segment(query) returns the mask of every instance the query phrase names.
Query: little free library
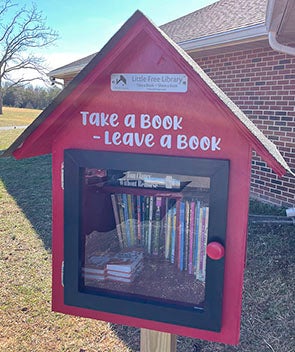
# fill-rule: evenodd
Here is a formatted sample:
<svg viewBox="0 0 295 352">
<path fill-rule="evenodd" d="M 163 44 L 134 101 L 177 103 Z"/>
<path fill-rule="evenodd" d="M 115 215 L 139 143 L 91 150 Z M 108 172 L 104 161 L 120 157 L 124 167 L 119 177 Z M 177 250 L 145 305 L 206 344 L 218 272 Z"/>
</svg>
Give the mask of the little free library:
<svg viewBox="0 0 295 352">
<path fill-rule="evenodd" d="M 252 150 L 256 151 L 279 176 L 291 171 L 277 149 L 243 113 L 208 77 L 194 61 L 141 13 L 136 12 L 93 59 L 5 152 L 4 156 L 12 155 L 17 159 L 51 153 L 53 186 L 53 233 L 52 242 L 53 264 L 52 306 L 54 311 L 127 325 L 236 345 L 239 340 L 244 263 L 246 247 L 247 224 Z"/>
</svg>

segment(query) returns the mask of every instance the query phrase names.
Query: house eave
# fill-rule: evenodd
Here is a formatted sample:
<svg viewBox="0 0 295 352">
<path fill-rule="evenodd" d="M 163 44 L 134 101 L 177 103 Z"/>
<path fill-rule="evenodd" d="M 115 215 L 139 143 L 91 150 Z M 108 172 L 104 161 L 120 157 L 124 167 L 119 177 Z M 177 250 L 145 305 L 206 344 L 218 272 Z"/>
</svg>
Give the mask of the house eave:
<svg viewBox="0 0 295 352">
<path fill-rule="evenodd" d="M 263 24 L 252 25 L 254 26 L 245 27 L 233 30 L 204 37 L 193 39 L 177 43 L 181 48 L 187 52 L 191 52 L 210 48 L 214 48 L 231 45 L 235 45 L 243 43 L 247 43 L 262 40 L 268 39 L 268 33 L 264 22 Z"/>
<path fill-rule="evenodd" d="M 268 40 L 268 33 L 266 28 L 265 23 L 256 25 L 237 29 L 204 37 L 198 38 L 177 43 L 182 49 L 189 53 L 207 49 L 211 49 L 228 46 L 232 46 L 244 43 L 255 42 L 261 40 Z M 74 76 L 78 74 L 88 63 L 83 63 L 83 64 L 70 67 L 60 68 L 53 70 L 48 73 L 48 76 L 54 78 L 64 78 L 68 76 Z"/>
<path fill-rule="evenodd" d="M 69 68 L 63 69 L 63 68 L 50 71 L 47 75 L 50 78 L 62 78 L 69 76 L 74 76 L 78 74 L 86 65 L 87 64 L 82 64 L 84 65 L 81 65 Z"/>
</svg>

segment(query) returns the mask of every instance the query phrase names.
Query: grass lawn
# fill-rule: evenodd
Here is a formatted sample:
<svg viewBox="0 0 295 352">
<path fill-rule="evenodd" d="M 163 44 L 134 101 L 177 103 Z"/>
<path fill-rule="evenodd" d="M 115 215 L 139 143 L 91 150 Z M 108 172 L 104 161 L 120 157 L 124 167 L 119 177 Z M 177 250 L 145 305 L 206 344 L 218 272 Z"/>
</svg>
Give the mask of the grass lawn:
<svg viewBox="0 0 295 352">
<path fill-rule="evenodd" d="M 12 142 L 25 130 L 20 128 L 18 129 L 14 129 L 5 131 L 0 129 L 0 153 L 1 155 L 1 150 L 5 150 L 11 143 Z"/>
<path fill-rule="evenodd" d="M 3 107 L 3 113 L 0 117 L 0 127 L 13 126 L 26 126 L 30 124 L 42 111 L 43 110 L 29 109 L 23 109 L 11 107 Z"/>
<path fill-rule="evenodd" d="M 9 352 L 21 351 L 32 352 L 54 351 L 93 352 L 139 352 L 139 329 L 131 328 L 87 319 L 68 316 L 51 312 L 51 156 L 43 156 L 24 160 L 16 161 L 11 158 L 0 158 L 0 314 L 1 321 L 0 338 L 1 350 Z M 241 333 L 241 343 L 237 346 L 230 346 L 182 337 L 178 337 L 177 352 L 215 352 L 219 351 L 230 352 L 293 352 L 295 347 L 294 330 L 294 294 L 295 290 L 294 279 L 295 270 L 294 259 L 295 225 L 269 225 L 249 224 L 248 255 L 245 281 Z M 0 134 L 1 148 L 5 149 L 16 135 L 9 136 Z"/>
</svg>

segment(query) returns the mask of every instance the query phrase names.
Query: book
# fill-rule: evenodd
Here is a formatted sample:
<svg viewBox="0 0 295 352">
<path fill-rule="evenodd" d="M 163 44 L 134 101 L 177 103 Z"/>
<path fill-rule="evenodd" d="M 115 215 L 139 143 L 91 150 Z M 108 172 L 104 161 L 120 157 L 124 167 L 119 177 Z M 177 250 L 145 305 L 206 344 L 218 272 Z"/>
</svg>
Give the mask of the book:
<svg viewBox="0 0 295 352">
<path fill-rule="evenodd" d="M 82 267 L 82 273 L 87 274 L 98 274 L 103 275 L 105 273 L 106 269 L 106 267 L 104 266 L 99 267 L 94 265 L 89 265 Z"/>
<path fill-rule="evenodd" d="M 143 259 L 143 252 L 138 250 L 130 250 L 128 251 L 123 251 L 118 253 L 110 259 L 111 260 L 107 263 L 106 268 L 107 272 L 112 271 L 131 273 Z"/>
<path fill-rule="evenodd" d="M 142 200 L 142 196 L 138 195 L 136 197 L 136 209 L 137 227 L 137 236 L 138 244 L 141 245 L 142 243 L 142 205 L 143 201 Z"/>
<path fill-rule="evenodd" d="M 85 279 L 94 280 L 98 280 L 100 281 L 105 280 L 106 271 L 106 267 L 107 263 L 110 259 L 110 255 L 105 255 L 103 253 L 99 254 L 91 255 L 88 259 L 87 257 L 87 261 L 85 264 L 82 268 L 82 277 Z"/>
<path fill-rule="evenodd" d="M 187 270 L 188 270 L 189 255 L 189 240 L 190 222 L 190 204 L 188 200 L 186 200 L 185 203 L 185 230 L 184 249 L 184 269 Z"/>
<path fill-rule="evenodd" d="M 189 234 L 189 263 L 188 268 L 189 274 L 192 274 L 193 272 L 193 258 L 194 248 L 193 248 L 195 233 L 194 234 L 195 220 L 195 203 L 196 202 L 192 201 L 190 203 L 190 215 Z"/>
<path fill-rule="evenodd" d="M 194 250 L 193 257 L 193 270 L 196 274 L 197 267 L 198 253 L 199 233 L 199 229 L 200 211 L 200 201 L 198 201 L 196 202 L 195 211 L 195 220 L 194 233 L 194 237 L 193 252 Z"/>
<path fill-rule="evenodd" d="M 130 225 L 128 222 L 129 216 L 128 207 L 127 194 L 123 193 L 122 196 L 122 203 L 124 218 L 124 224 L 126 232 L 126 236 L 127 242 L 126 241 L 127 247 L 129 247 L 131 246 L 131 236 Z"/>
<path fill-rule="evenodd" d="M 144 236 L 144 248 L 148 249 L 148 245 L 149 229 L 149 222 L 150 210 L 149 212 L 150 204 L 150 198 L 149 196 L 145 196 L 144 199 L 144 232 L 143 230 Z"/>
<path fill-rule="evenodd" d="M 107 280 L 116 281 L 120 282 L 129 283 L 133 282 L 135 278 L 138 275 L 130 275 L 129 277 L 117 276 L 108 274 L 106 277 Z"/>
<path fill-rule="evenodd" d="M 122 198 L 122 194 L 116 194 L 115 196 L 118 207 L 119 219 L 121 229 L 123 244 L 123 248 L 127 247 L 127 240 L 126 225 L 124 219 L 124 207 Z"/>
<path fill-rule="evenodd" d="M 127 200 L 128 216 L 125 220 L 129 229 L 130 235 L 130 246 L 134 246 L 136 243 L 136 236 L 135 221 L 134 202 L 134 196 L 130 194 L 126 194 Z"/>
<path fill-rule="evenodd" d="M 197 235 L 198 239 L 197 258 L 196 263 L 196 278 L 198 279 L 200 278 L 199 274 L 201 265 L 201 256 L 203 244 L 202 229 L 203 224 L 202 220 L 203 216 L 203 207 L 200 207 L 199 214 L 198 227 L 198 231 Z"/>
<path fill-rule="evenodd" d="M 152 245 L 152 251 L 153 255 L 159 255 L 160 247 L 160 243 L 161 223 L 161 213 L 162 201 L 162 197 L 158 196 L 157 195 L 155 202 L 155 207 L 154 226 L 154 231 Z"/>
<path fill-rule="evenodd" d="M 134 271 L 129 272 L 121 271 L 111 270 L 107 270 L 107 277 L 110 276 L 114 277 L 114 278 L 118 277 L 127 278 L 132 278 L 130 277 L 135 276 L 142 270 L 143 266 L 143 262 L 141 260 L 137 265 L 133 270 Z"/>
<path fill-rule="evenodd" d="M 206 272 L 206 252 L 208 233 L 209 208 L 207 207 L 202 207 L 200 213 L 200 237 L 199 248 L 200 246 L 199 255 L 198 266 L 197 275 L 197 279 L 203 282 L 205 282 Z"/>
<path fill-rule="evenodd" d="M 153 225 L 153 221 L 154 203 L 154 198 L 155 197 L 151 196 L 149 198 L 150 203 L 149 204 L 149 215 L 148 230 L 148 234 L 147 249 L 149 254 L 152 254 L 152 243 Z"/>
<path fill-rule="evenodd" d="M 179 219 L 180 234 L 179 237 L 180 237 L 179 244 L 179 252 L 178 256 L 179 260 L 179 268 L 181 271 L 184 270 L 184 260 L 185 240 L 185 202 L 183 201 L 180 202 Z"/>
<path fill-rule="evenodd" d="M 101 267 L 105 268 L 106 263 L 110 260 L 111 256 L 112 255 L 106 254 L 104 253 L 106 252 L 99 253 L 101 252 L 95 252 L 93 255 L 93 253 L 88 257 L 86 262 L 85 267 L 93 268 L 94 267 L 98 269 Z"/>
<path fill-rule="evenodd" d="M 180 203 L 180 199 L 177 199 L 175 202 L 176 222 L 175 227 L 175 243 L 174 258 L 174 262 L 177 267 L 179 267 L 180 263 L 179 262 L 180 241 Z"/>
<path fill-rule="evenodd" d="M 172 209 L 172 216 L 171 233 L 171 247 L 170 262 L 173 263 L 175 262 L 175 258 L 176 242 L 176 226 L 177 212 L 176 205 L 175 203 Z"/>
<path fill-rule="evenodd" d="M 91 185 L 95 184 L 97 186 L 102 186 L 106 183 L 107 179 L 107 174 L 106 170 L 102 169 L 93 169 L 86 168 L 85 171 L 85 180 L 87 185 Z"/>
<path fill-rule="evenodd" d="M 82 267 L 82 277 L 85 279 L 101 281 L 105 280 L 106 276 L 106 271 L 105 267 L 101 268 L 97 268 L 96 266 L 84 266 L 86 267 Z"/>
<path fill-rule="evenodd" d="M 105 274 L 103 275 L 90 273 L 86 273 L 82 272 L 82 278 L 86 279 L 84 280 L 99 281 L 104 281 L 106 278 Z"/>
<path fill-rule="evenodd" d="M 171 208 L 169 208 L 169 198 L 166 198 L 166 205 L 165 224 L 165 258 L 169 260 L 170 250 L 171 230 L 172 215 L 171 214 Z"/>
<path fill-rule="evenodd" d="M 111 194 L 111 198 L 113 210 L 116 225 L 117 235 L 118 235 L 119 243 L 121 249 L 124 248 L 123 237 L 122 232 L 119 215 L 118 208 L 118 203 L 114 194 Z"/>
</svg>

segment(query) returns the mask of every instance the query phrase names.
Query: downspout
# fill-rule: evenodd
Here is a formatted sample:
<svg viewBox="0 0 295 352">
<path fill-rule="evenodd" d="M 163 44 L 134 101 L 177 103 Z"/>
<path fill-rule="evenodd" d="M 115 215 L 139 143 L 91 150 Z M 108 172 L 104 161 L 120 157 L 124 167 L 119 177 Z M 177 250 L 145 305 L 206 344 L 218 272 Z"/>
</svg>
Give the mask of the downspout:
<svg viewBox="0 0 295 352">
<path fill-rule="evenodd" d="M 295 56 L 295 48 L 285 45 L 282 44 L 277 41 L 276 34 L 274 31 L 270 31 L 268 34 L 269 43 L 272 49 L 276 51 L 284 53 Z"/>
<path fill-rule="evenodd" d="M 266 19 L 266 26 L 268 30 L 268 37 L 269 43 L 272 49 L 279 52 L 285 53 L 291 55 L 295 56 L 295 48 L 279 43 L 277 39 L 277 33 L 281 24 L 283 18 L 288 4 L 288 0 L 285 0 L 281 2 L 281 7 L 282 13 L 279 17 L 273 18 L 273 13 L 276 1 L 277 0 L 268 0 Z"/>
<path fill-rule="evenodd" d="M 272 23 L 273 12 L 276 0 L 269 0 L 268 3 L 266 19 L 266 26 L 268 30 L 268 37 L 269 43 L 272 49 L 276 51 L 284 53 L 295 56 L 295 48 L 288 46 L 282 44 L 277 41 L 277 37 L 276 34 L 280 26 L 286 10 L 288 4 L 288 0 L 286 0 L 284 4 L 281 4 L 285 6 L 284 12 L 279 21 L 279 23 L 277 19 Z M 295 226 L 295 207 L 292 208 L 286 209 L 286 214 L 287 218 L 291 218 L 292 222 Z"/>
</svg>

